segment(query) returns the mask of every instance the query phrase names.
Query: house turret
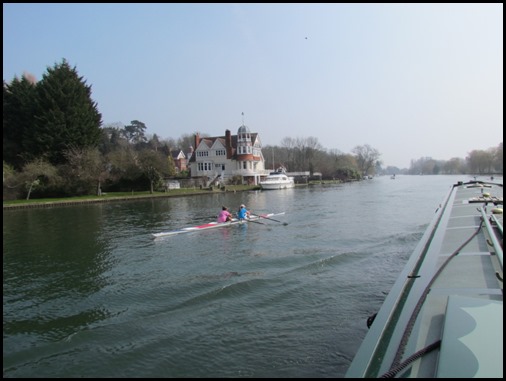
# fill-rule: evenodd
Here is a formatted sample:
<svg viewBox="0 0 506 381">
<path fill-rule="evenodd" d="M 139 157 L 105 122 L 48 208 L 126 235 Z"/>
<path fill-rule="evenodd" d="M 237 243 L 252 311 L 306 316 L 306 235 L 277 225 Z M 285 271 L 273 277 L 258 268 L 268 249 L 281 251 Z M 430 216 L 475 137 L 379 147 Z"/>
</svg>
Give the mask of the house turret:
<svg viewBox="0 0 506 381">
<path fill-rule="evenodd" d="M 252 160 L 253 150 L 251 137 L 251 133 L 248 127 L 244 125 L 239 127 L 237 137 L 237 156 L 238 160 Z"/>
</svg>

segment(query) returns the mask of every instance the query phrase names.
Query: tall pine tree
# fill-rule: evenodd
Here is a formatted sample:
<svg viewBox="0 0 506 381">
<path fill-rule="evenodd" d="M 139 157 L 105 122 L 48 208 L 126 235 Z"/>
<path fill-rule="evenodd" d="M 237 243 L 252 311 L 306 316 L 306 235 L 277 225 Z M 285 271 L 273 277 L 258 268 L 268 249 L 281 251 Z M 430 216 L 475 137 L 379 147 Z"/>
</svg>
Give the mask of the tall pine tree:
<svg viewBox="0 0 506 381">
<path fill-rule="evenodd" d="M 23 75 L 21 79 L 15 77 L 10 84 L 3 83 L 3 160 L 19 170 L 26 162 L 24 156 L 24 136 L 33 130 L 34 122 L 34 116 L 36 101 L 36 87 L 35 82 Z"/>
<path fill-rule="evenodd" d="M 53 68 L 48 67 L 47 72 L 37 84 L 37 102 L 35 116 L 35 122 L 33 130 L 27 131 L 24 137 L 25 147 L 33 159 L 45 156 L 54 165 L 66 163 L 64 152 L 68 149 L 95 147 L 99 144 L 101 133 L 101 115 L 98 111 L 96 103 L 91 99 L 91 86 L 87 86 L 83 78 L 79 77 L 75 67 L 71 68 L 64 58 L 60 64 L 55 64 Z"/>
</svg>

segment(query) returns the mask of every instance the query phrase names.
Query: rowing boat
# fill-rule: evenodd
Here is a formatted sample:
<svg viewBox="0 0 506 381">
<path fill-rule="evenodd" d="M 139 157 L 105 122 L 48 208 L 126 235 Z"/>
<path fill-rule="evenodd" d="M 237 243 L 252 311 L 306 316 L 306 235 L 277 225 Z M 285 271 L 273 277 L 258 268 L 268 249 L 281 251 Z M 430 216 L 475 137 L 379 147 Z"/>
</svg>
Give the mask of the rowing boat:
<svg viewBox="0 0 506 381">
<path fill-rule="evenodd" d="M 273 216 L 283 215 L 284 212 L 279 213 L 273 213 L 250 216 L 248 219 L 241 219 L 233 218 L 232 221 L 226 222 L 217 222 L 215 221 L 196 226 L 188 227 L 170 231 L 157 233 L 152 233 L 153 238 L 157 238 L 179 234 L 199 231 L 217 228 L 221 228 L 245 223 L 250 222 L 256 222 L 260 219 L 269 219 Z"/>
</svg>

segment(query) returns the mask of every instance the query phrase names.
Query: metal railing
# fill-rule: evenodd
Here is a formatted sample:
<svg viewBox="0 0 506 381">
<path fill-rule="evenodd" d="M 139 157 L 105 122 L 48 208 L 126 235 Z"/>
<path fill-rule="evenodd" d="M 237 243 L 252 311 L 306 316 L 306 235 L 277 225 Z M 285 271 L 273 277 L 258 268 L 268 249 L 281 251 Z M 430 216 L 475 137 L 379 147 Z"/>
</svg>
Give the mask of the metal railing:
<svg viewBox="0 0 506 381">
<path fill-rule="evenodd" d="M 487 219 L 486 209 L 483 207 L 481 207 L 480 210 L 482 217 L 484 223 L 494 249 L 500 264 L 501 268 L 502 270 L 503 268 L 503 251 L 492 226 L 488 218 Z M 501 235 L 502 233 L 502 224 L 501 226 Z"/>
</svg>

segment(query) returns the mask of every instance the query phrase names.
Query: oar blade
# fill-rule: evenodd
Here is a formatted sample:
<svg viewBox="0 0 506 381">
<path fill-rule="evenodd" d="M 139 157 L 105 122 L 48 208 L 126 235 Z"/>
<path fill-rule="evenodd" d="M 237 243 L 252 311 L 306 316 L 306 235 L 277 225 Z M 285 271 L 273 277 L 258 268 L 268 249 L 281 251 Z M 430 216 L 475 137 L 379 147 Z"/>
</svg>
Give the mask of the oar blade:
<svg viewBox="0 0 506 381">
<path fill-rule="evenodd" d="M 276 222 L 281 223 L 285 226 L 289 225 L 288 224 L 288 223 L 278 220 L 268 217 L 264 215 L 253 215 L 256 217 L 263 218 L 269 220 L 275 221 Z"/>
</svg>

